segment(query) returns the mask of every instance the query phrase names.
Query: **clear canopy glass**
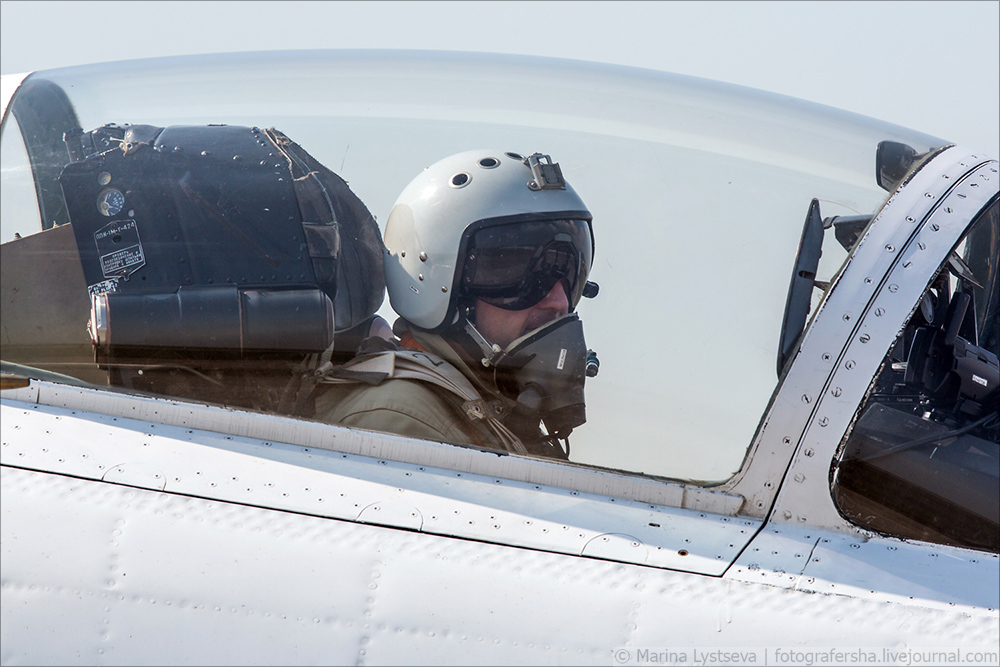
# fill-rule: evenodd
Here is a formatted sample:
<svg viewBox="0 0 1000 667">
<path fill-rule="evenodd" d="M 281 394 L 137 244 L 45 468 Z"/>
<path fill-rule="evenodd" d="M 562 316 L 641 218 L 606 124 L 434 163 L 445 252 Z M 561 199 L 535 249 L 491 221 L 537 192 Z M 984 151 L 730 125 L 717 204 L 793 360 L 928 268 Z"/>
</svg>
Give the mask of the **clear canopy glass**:
<svg viewBox="0 0 1000 667">
<path fill-rule="evenodd" d="M 786 97 L 654 71 L 540 58 L 455 53 L 302 51 L 187 57 L 111 63 L 33 73 L 25 83 L 50 82 L 64 93 L 84 133 L 109 123 L 163 127 L 219 124 L 278 129 L 346 182 L 381 223 L 386 219 L 398 194 L 423 168 L 450 154 L 477 148 L 550 155 L 593 213 L 596 250 L 590 279 L 600 284 L 600 294 L 579 304 L 588 345 L 600 355 L 600 374 L 586 384 L 587 423 L 572 433 L 571 463 L 709 484 L 724 482 L 738 471 L 778 381 L 775 362 L 790 273 L 810 201 L 818 199 L 824 216 L 874 214 L 887 196 L 876 180 L 876 146 L 886 140 L 907 144 L 921 154 L 946 142 L 900 127 Z M 109 381 L 94 361 L 86 320 L 90 305 L 86 286 L 70 261 L 60 265 L 66 290 L 82 307 L 58 312 L 9 306 L 8 296 L 29 274 L 4 271 L 3 358 L 100 383 Z M 2 241 L 12 254 L 54 221 L 41 219 L 34 186 L 41 160 L 58 174 L 71 160 L 57 151 L 45 158 L 25 146 L 41 140 L 16 117 L 24 96 L 16 93 L 5 115 L 2 142 Z M 818 278 L 830 281 L 848 255 L 835 241 L 825 245 Z M 39 347 L 62 345 L 66 351 L 56 364 Z M 18 328 L 6 327 L 9 318 L 27 317 L 38 325 Z M 391 322 L 395 317 L 386 299 L 378 313 Z"/>
</svg>

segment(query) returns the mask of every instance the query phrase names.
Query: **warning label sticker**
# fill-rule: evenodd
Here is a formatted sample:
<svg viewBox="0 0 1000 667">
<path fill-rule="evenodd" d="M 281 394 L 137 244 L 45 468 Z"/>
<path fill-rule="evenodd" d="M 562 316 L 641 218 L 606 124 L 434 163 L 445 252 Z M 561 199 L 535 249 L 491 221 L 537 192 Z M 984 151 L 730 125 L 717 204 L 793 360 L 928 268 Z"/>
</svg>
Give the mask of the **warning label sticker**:
<svg viewBox="0 0 1000 667">
<path fill-rule="evenodd" d="M 94 295 L 108 293 L 113 293 L 117 291 L 118 281 L 117 279 L 110 279 L 88 286 L 88 291 L 92 296 Z"/>
<path fill-rule="evenodd" d="M 98 230 L 94 236 L 98 251 L 102 272 L 105 278 L 127 278 L 145 264 L 144 253 L 135 220 L 125 220 L 112 222 Z"/>
<path fill-rule="evenodd" d="M 125 272 L 130 268 L 140 266 L 144 264 L 144 260 L 141 245 L 133 245 L 106 255 L 101 255 L 101 263 L 104 275 L 107 277 L 118 276 Z"/>
</svg>

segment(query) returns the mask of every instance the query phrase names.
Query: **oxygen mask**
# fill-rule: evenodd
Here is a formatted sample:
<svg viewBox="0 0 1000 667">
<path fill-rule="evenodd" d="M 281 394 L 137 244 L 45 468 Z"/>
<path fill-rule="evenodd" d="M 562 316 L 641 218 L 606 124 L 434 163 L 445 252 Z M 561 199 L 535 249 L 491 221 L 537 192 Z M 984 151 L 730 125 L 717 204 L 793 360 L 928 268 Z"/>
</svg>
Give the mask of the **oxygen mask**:
<svg viewBox="0 0 1000 667">
<path fill-rule="evenodd" d="M 514 413 L 523 420 L 540 420 L 551 437 L 566 438 L 572 430 L 586 422 L 584 391 L 585 378 L 596 376 L 599 364 L 595 353 L 587 349 L 581 320 L 576 313 L 568 313 L 513 341 L 504 349 L 482 347 L 493 352 L 483 359 L 483 364 L 494 368 L 497 385 L 503 394 L 515 401 Z M 468 324 L 467 329 L 473 337 L 485 342 L 472 325 Z"/>
</svg>

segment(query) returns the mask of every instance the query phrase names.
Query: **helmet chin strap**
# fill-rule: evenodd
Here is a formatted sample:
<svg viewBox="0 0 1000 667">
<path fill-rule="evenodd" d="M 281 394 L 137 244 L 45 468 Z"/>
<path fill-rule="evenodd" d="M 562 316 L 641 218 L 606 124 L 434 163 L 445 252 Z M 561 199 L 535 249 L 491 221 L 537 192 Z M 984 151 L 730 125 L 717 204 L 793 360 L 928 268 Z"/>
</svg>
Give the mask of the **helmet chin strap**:
<svg viewBox="0 0 1000 667">
<path fill-rule="evenodd" d="M 475 327 L 470 320 L 466 316 L 464 329 L 478 346 L 484 355 L 481 361 L 482 365 L 488 368 L 500 362 L 506 355 L 503 349 L 497 344 L 491 344 Z"/>
</svg>

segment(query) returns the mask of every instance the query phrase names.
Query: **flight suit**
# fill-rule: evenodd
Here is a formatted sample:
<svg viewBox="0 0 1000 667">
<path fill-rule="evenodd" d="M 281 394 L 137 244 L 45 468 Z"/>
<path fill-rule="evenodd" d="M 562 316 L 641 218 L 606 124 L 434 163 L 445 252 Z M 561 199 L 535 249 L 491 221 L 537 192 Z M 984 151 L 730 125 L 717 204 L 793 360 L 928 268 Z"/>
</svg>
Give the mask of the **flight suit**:
<svg viewBox="0 0 1000 667">
<path fill-rule="evenodd" d="M 502 396 L 496 386 L 471 371 L 449 344 L 439 336 L 422 332 L 405 332 L 402 339 L 406 346 L 395 345 L 406 354 L 419 349 L 417 356 L 427 361 L 426 367 L 436 373 L 450 373 L 454 379 L 467 383 L 465 395 L 458 394 L 430 381 L 393 377 L 381 380 L 371 377 L 350 381 L 350 377 L 360 377 L 371 374 L 350 372 L 352 364 L 345 365 L 347 373 L 334 369 L 328 376 L 340 376 L 333 380 L 321 381 L 315 393 L 315 419 L 329 423 L 429 440 L 552 458 L 567 459 L 566 453 L 556 444 L 542 439 L 536 424 L 529 428 L 519 427 L 520 438 L 508 428 L 517 420 L 510 414 L 515 402 Z M 391 342 L 375 346 L 390 355 Z M 533 437 L 524 437 L 526 429 Z M 366 356 L 363 348 L 358 357 Z"/>
</svg>

